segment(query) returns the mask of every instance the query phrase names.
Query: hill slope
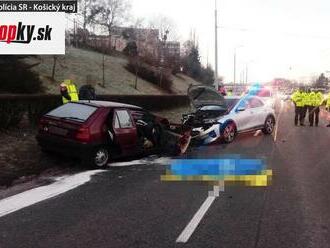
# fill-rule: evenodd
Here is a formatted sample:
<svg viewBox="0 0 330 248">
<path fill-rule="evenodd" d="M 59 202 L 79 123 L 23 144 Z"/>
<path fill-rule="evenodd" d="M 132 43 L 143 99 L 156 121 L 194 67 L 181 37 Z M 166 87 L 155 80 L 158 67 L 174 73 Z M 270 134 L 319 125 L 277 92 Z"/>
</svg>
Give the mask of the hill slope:
<svg viewBox="0 0 330 248">
<path fill-rule="evenodd" d="M 78 87 L 84 84 L 88 75 L 97 83 L 96 90 L 98 94 L 167 94 L 167 92 L 155 85 L 138 77 L 138 84 L 137 89 L 134 88 L 135 84 L 135 75 L 127 71 L 124 67 L 127 63 L 127 59 L 123 57 L 105 56 L 105 86 L 104 88 L 97 84 L 102 84 L 102 62 L 103 56 L 101 53 L 69 47 L 67 47 L 65 56 L 59 56 L 55 76 L 55 82 L 49 79 L 52 73 L 53 61 L 53 56 L 41 56 L 38 58 L 33 58 L 25 59 L 26 62 L 32 64 L 39 60 L 42 62 L 37 66 L 32 69 L 37 72 L 42 80 L 46 93 L 57 94 L 59 82 L 67 78 L 73 78 Z M 185 94 L 190 84 L 200 84 L 193 79 L 179 73 L 177 76 L 173 76 L 173 90 L 175 94 Z"/>
</svg>

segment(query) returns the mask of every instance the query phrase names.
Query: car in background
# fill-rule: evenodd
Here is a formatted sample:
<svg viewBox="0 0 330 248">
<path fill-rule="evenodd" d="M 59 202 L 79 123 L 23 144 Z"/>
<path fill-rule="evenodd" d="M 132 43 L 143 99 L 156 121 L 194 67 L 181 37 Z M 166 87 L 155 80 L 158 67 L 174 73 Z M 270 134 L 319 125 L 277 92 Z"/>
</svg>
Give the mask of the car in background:
<svg viewBox="0 0 330 248">
<path fill-rule="evenodd" d="M 55 152 L 81 159 L 84 163 L 97 168 L 101 168 L 106 166 L 109 160 L 121 157 L 153 152 L 158 152 L 161 147 L 161 132 L 170 127 L 170 125 L 167 119 L 156 116 L 137 106 L 121 103 L 101 101 L 81 101 L 77 102 L 70 102 L 55 109 L 44 115 L 40 120 L 38 133 L 36 137 L 41 149 L 47 152 Z"/>
<path fill-rule="evenodd" d="M 278 95 L 279 99 L 283 101 L 287 101 L 291 99 L 291 94 L 292 96 L 291 92 L 279 92 Z"/>
<path fill-rule="evenodd" d="M 261 98 L 265 104 L 266 105 L 272 108 L 275 108 L 275 97 L 271 88 L 266 86 L 255 85 L 255 86 L 250 87 L 248 90 L 247 95 L 257 96 Z"/>
<path fill-rule="evenodd" d="M 193 86 L 188 89 L 188 94 L 192 105 L 195 109 L 194 113 L 184 114 L 183 117 L 183 124 L 192 126 L 192 143 L 199 145 L 203 145 L 210 144 L 221 139 L 226 143 L 231 143 L 239 133 L 247 132 L 257 130 L 262 130 L 264 134 L 270 135 L 273 131 L 275 126 L 275 116 L 274 109 L 264 103 L 260 97 L 252 95 L 246 95 L 242 97 L 235 96 L 229 97 L 225 97 L 218 93 L 213 88 L 204 86 Z"/>
</svg>

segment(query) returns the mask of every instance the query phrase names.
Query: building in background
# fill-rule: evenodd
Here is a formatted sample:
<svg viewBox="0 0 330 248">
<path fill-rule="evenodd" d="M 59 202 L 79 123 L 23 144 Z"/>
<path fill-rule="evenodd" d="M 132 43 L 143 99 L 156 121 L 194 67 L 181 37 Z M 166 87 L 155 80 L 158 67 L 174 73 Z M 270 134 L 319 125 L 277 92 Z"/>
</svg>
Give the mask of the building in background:
<svg viewBox="0 0 330 248">
<path fill-rule="evenodd" d="M 111 35 L 97 35 L 89 33 L 83 34 L 79 29 L 74 33 L 66 34 L 66 40 L 68 44 L 79 47 L 88 47 L 104 53 L 109 53 L 113 51 L 124 52 L 124 51 L 128 44 L 134 42 L 136 45 L 137 51 L 139 56 L 145 58 L 155 61 L 160 61 L 162 52 L 165 63 L 179 63 L 180 59 L 180 42 L 172 41 L 166 41 L 165 44 L 161 42 L 159 31 L 158 29 L 137 28 L 129 27 L 114 27 Z"/>
<path fill-rule="evenodd" d="M 180 42 L 174 41 L 167 41 L 165 44 L 165 50 L 164 54 L 165 58 L 172 59 L 173 59 L 177 62 L 180 61 Z"/>
</svg>

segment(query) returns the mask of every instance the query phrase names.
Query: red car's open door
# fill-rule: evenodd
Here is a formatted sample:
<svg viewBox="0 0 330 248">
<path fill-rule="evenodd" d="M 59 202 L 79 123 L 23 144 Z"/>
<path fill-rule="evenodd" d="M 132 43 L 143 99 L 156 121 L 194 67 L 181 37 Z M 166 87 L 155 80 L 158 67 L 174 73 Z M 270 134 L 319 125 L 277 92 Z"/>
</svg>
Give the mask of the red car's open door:
<svg viewBox="0 0 330 248">
<path fill-rule="evenodd" d="M 135 152 L 135 150 L 137 143 L 137 129 L 133 120 L 128 110 L 124 109 L 116 109 L 114 113 L 113 122 L 113 129 L 115 134 L 116 140 L 116 141 L 122 150 L 123 154 L 130 154 Z"/>
</svg>

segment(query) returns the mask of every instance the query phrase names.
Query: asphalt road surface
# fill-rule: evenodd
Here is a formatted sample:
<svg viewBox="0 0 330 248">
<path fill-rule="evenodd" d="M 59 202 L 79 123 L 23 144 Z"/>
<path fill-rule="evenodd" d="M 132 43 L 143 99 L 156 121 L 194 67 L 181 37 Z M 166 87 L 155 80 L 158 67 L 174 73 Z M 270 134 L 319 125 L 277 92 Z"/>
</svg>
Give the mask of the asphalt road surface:
<svg viewBox="0 0 330 248">
<path fill-rule="evenodd" d="M 294 127 L 293 122 L 293 111 L 289 104 L 285 104 L 281 107 L 277 105 L 278 125 L 276 133 L 272 136 L 246 134 L 239 137 L 230 145 L 221 144 L 212 146 L 193 149 L 185 156 L 191 158 L 213 158 L 228 154 L 235 154 L 245 158 L 264 158 L 274 174 L 271 186 L 261 188 L 240 186 L 225 186 L 225 192 L 220 192 L 220 196 L 216 198 L 186 243 L 177 243 L 176 240 L 204 202 L 213 186 L 204 183 L 190 182 L 162 182 L 159 177 L 165 174 L 166 165 L 159 163 L 144 164 L 127 167 L 111 168 L 105 172 L 93 176 L 91 181 L 60 195 L 4 216 L 0 218 L 0 248 L 41 247 L 80 247 L 211 247 L 275 248 L 288 247 L 330 247 L 330 128 L 325 128 L 326 122 L 324 114 L 319 127 Z"/>
</svg>

